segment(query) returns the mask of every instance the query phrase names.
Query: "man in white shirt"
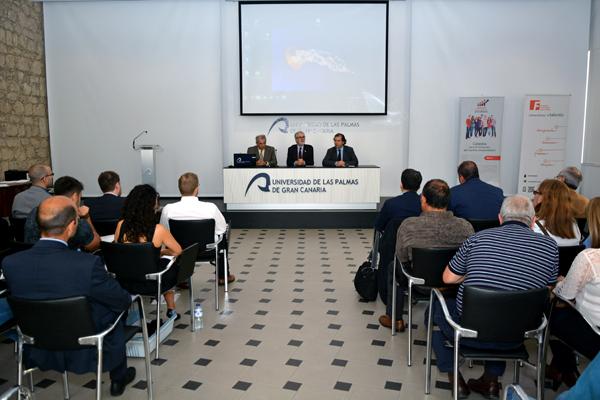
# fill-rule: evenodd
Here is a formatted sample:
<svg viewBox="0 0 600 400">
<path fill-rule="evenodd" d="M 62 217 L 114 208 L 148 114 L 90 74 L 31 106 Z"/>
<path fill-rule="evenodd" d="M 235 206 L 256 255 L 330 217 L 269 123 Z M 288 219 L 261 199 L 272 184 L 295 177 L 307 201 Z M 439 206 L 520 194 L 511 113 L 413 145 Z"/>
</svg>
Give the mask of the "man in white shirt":
<svg viewBox="0 0 600 400">
<path fill-rule="evenodd" d="M 227 229 L 227 224 L 222 214 L 214 203 L 207 202 L 203 202 L 198 199 L 199 187 L 198 175 L 188 172 L 179 177 L 178 184 L 179 190 L 182 196 L 179 202 L 172 203 L 165 205 L 162 211 L 160 222 L 166 229 L 169 229 L 169 219 L 184 220 L 207 219 L 215 219 L 215 241 L 226 233 Z M 224 277 L 223 265 L 224 266 L 222 254 L 220 254 L 219 265 L 219 276 Z M 228 244 L 225 236 L 219 247 L 227 248 Z M 229 273 L 228 278 L 229 283 L 233 282 L 235 278 L 234 274 Z M 224 278 L 219 278 L 219 284 L 224 284 Z"/>
</svg>

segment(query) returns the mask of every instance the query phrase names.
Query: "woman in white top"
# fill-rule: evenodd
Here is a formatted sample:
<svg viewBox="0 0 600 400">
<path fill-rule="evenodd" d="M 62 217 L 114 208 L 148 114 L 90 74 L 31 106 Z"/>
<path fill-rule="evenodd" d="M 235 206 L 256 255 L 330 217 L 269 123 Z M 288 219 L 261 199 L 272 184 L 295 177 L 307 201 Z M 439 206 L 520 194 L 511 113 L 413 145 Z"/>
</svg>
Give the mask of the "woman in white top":
<svg viewBox="0 0 600 400">
<path fill-rule="evenodd" d="M 563 382 L 570 386 L 574 385 L 578 375 L 573 349 L 589 359 L 593 359 L 600 350 L 600 338 L 590 327 L 580 314 L 585 315 L 593 325 L 600 326 L 600 196 L 590 200 L 587 210 L 587 216 L 591 239 L 591 248 L 582 251 L 575 259 L 566 277 L 559 277 L 559 282 L 554 290 L 556 294 L 566 299 L 575 301 L 576 310 L 569 306 L 563 304 L 554 308 L 550 324 L 550 333 L 562 341 L 550 341 L 553 358 L 547 374 L 554 380 L 555 390 Z"/>
<path fill-rule="evenodd" d="M 533 204 L 535 208 L 537 221 L 533 228 L 536 232 L 544 234 L 551 237 L 557 242 L 558 246 L 575 246 L 580 244 L 581 236 L 578 226 L 573 214 L 569 189 L 563 182 L 555 179 L 547 179 L 542 182 L 534 193 Z"/>
</svg>

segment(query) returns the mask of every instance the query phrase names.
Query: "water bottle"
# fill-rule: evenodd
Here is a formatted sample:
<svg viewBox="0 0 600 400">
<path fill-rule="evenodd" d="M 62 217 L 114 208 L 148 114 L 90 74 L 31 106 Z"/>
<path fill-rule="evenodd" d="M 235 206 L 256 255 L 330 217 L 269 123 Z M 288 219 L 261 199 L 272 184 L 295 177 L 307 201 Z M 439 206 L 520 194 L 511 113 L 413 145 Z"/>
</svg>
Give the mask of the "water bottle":
<svg viewBox="0 0 600 400">
<path fill-rule="evenodd" d="M 194 325 L 195 329 L 199 329 L 203 328 L 203 310 L 201 304 L 202 303 L 197 302 L 196 304 L 195 302 L 194 315 Z"/>
</svg>

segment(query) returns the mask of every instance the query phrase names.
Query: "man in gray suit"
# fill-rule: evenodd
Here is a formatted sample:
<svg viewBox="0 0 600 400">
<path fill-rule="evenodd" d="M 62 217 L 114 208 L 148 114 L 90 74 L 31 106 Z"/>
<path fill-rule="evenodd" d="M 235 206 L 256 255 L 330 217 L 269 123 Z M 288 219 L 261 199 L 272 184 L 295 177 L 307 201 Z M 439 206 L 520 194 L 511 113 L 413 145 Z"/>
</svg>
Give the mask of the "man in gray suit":
<svg viewBox="0 0 600 400">
<path fill-rule="evenodd" d="M 266 145 L 266 136 L 263 134 L 256 136 L 256 146 L 249 147 L 246 153 L 255 155 L 257 160 L 256 162 L 256 166 L 263 167 L 276 167 L 277 165 L 276 151 L 274 147 Z"/>
</svg>

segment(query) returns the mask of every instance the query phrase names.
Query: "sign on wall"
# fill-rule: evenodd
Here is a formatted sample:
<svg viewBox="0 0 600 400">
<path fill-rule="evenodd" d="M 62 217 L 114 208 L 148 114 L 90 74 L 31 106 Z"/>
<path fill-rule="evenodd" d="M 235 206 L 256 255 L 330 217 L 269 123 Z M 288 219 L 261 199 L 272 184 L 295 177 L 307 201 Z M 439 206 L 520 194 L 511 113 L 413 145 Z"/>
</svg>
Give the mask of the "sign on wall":
<svg viewBox="0 0 600 400">
<path fill-rule="evenodd" d="M 459 155 L 459 162 L 470 160 L 477 163 L 481 180 L 500 187 L 501 140 L 504 101 L 504 97 L 460 97 L 460 125 L 459 136 L 460 140 Z"/>
<path fill-rule="evenodd" d="M 570 95 L 539 95 L 525 97 L 520 161 L 518 193 L 529 196 L 544 179 L 553 178 L 565 166 L 566 142 L 568 127 L 568 114 L 570 99 Z"/>
</svg>

